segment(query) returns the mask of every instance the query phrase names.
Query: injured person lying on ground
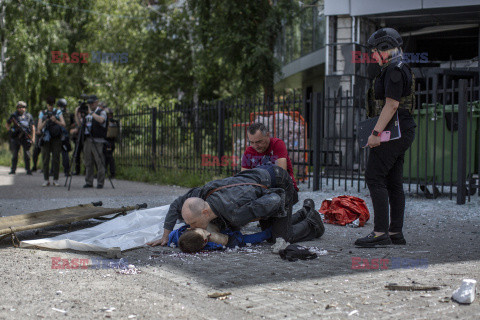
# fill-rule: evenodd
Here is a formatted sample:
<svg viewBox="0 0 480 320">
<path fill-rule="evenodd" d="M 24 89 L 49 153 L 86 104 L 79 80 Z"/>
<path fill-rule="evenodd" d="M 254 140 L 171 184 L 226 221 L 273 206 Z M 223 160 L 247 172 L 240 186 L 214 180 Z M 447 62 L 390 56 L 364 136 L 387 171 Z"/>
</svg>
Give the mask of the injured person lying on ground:
<svg viewBox="0 0 480 320">
<path fill-rule="evenodd" d="M 271 229 L 273 243 L 278 236 L 291 243 L 309 240 L 320 237 L 324 231 L 323 223 L 319 213 L 315 211 L 313 200 L 306 199 L 302 214 L 292 216 L 292 207 L 298 201 L 296 195 L 291 178 L 285 170 L 277 166 L 269 164 L 243 171 L 232 177 L 212 181 L 201 187 L 192 189 L 183 196 L 176 199 L 169 208 L 164 225 L 164 233 L 161 239 L 147 243 L 152 246 L 159 245 L 167 245 L 169 237 L 177 220 L 182 220 L 193 228 L 199 228 L 206 229 L 209 224 L 216 226 L 218 230 L 227 230 L 238 231 L 244 226 L 253 221 L 259 221 L 262 230 Z"/>
<path fill-rule="evenodd" d="M 200 251 L 216 250 L 220 249 L 242 247 L 260 243 L 266 240 L 272 242 L 276 239 L 272 239 L 272 228 L 270 227 L 260 232 L 251 234 L 243 234 L 239 231 L 234 231 L 227 229 L 220 232 L 212 231 L 215 227 L 210 224 L 207 229 L 197 228 L 190 228 L 188 224 L 170 232 L 168 246 L 178 246 L 184 253 L 192 253 Z M 318 214 L 314 209 L 314 205 L 313 200 L 308 199 L 304 201 L 304 206 L 293 215 L 291 222 L 292 237 L 289 238 L 292 243 L 309 240 L 320 237 L 324 232 L 324 227 L 321 219 L 317 219 Z"/>
</svg>

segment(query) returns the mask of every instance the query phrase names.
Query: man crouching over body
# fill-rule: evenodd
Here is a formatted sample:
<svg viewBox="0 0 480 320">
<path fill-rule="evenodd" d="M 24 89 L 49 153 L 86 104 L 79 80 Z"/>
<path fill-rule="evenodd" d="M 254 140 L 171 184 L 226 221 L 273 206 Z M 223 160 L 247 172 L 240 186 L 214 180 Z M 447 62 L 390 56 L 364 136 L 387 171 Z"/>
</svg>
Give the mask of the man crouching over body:
<svg viewBox="0 0 480 320">
<path fill-rule="evenodd" d="M 161 239 L 146 244 L 153 245 L 167 245 L 168 237 L 178 219 L 182 219 L 193 228 L 200 228 L 205 229 L 213 225 L 219 230 L 229 229 L 235 231 L 252 221 L 259 220 L 263 230 L 271 227 L 272 238 L 281 237 L 290 242 L 309 240 L 322 235 L 324 230 L 320 216 L 313 208 L 307 214 L 308 225 L 312 226 L 309 230 L 292 228 L 291 214 L 294 203 L 294 188 L 290 177 L 286 171 L 276 165 L 267 165 L 243 171 L 232 177 L 212 181 L 201 187 L 191 189 L 183 196 L 176 199 L 171 205 L 166 217 L 164 225 L 164 233 Z"/>
</svg>

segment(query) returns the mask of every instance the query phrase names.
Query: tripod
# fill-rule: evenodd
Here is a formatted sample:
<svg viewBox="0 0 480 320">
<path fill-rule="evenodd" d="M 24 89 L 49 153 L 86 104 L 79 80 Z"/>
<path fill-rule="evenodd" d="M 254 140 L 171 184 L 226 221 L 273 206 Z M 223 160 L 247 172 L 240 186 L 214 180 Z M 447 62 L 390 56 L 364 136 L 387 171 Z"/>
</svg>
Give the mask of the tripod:
<svg viewBox="0 0 480 320">
<path fill-rule="evenodd" d="M 76 166 L 76 161 L 77 155 L 79 151 L 80 142 L 84 142 L 85 138 L 85 128 L 86 126 L 85 117 L 83 114 L 82 119 L 82 124 L 81 126 L 78 134 L 74 152 L 71 159 L 70 164 L 70 173 L 65 182 L 65 186 L 66 186 L 68 181 L 68 191 L 70 190 L 71 184 L 73 178 L 72 169 L 73 171 L 73 167 L 74 163 Z M 94 151 L 96 155 L 96 157 L 100 159 L 104 168 L 105 168 L 105 165 L 104 160 L 100 155 L 98 150 L 93 139 L 93 137 L 88 137 L 88 139 L 92 142 Z M 113 189 L 115 189 L 115 188 L 111 179 L 110 175 L 106 172 L 105 173 Z"/>
</svg>

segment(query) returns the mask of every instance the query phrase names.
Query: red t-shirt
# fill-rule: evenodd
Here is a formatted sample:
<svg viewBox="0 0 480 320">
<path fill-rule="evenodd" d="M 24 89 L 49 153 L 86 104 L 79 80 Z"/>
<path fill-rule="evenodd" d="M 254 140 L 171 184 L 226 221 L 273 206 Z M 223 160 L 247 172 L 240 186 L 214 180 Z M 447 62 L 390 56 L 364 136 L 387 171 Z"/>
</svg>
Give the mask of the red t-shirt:
<svg viewBox="0 0 480 320">
<path fill-rule="evenodd" d="M 252 169 L 262 164 L 266 164 L 270 162 L 274 165 L 277 159 L 286 158 L 287 160 L 287 170 L 293 182 L 294 187 L 298 192 L 298 188 L 293 174 L 293 167 L 287 151 L 285 143 L 281 139 L 275 138 L 270 138 L 270 143 L 268 149 L 263 153 L 258 153 L 253 147 L 249 146 L 245 151 L 242 157 L 241 166 L 247 169 Z"/>
</svg>

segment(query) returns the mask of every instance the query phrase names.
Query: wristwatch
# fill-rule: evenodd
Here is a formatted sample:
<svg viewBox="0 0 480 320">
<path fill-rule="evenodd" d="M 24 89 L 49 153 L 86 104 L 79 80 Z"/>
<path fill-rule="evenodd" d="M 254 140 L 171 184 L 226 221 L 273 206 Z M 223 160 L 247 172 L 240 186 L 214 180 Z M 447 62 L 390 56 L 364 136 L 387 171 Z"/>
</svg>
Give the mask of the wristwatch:
<svg viewBox="0 0 480 320">
<path fill-rule="evenodd" d="M 379 132 L 375 130 L 373 130 L 372 133 L 373 136 L 378 136 L 376 137 L 380 136 L 381 132 Z"/>
</svg>

